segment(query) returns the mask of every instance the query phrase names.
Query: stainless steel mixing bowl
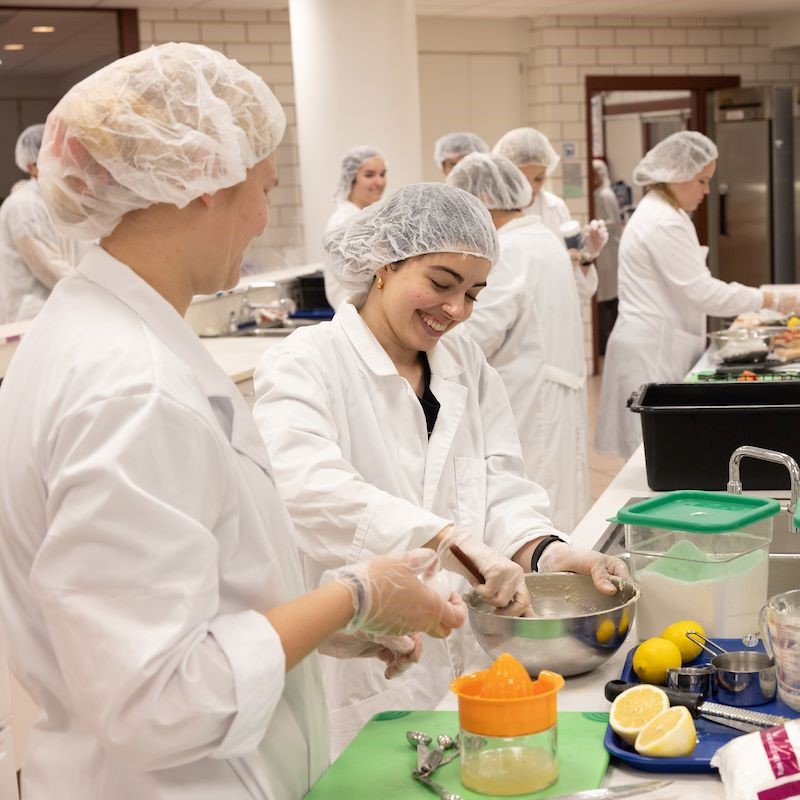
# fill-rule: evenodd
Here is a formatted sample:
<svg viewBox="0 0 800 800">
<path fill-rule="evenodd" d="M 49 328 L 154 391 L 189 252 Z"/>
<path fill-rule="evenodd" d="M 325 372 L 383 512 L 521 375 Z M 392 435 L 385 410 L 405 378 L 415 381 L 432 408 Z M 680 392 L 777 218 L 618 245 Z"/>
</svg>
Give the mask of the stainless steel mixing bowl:
<svg viewBox="0 0 800 800">
<path fill-rule="evenodd" d="M 464 596 L 473 633 L 484 651 L 493 658 L 507 651 L 523 664 L 531 676 L 536 676 L 542 668 L 567 676 L 588 672 L 606 661 L 622 644 L 634 620 L 636 604 L 640 596 L 640 586 L 628 580 L 614 579 L 620 588 L 614 596 L 605 595 L 596 590 L 590 576 L 567 573 L 526 574 L 526 583 L 532 599 L 534 618 L 504 617 L 472 591 Z"/>
</svg>

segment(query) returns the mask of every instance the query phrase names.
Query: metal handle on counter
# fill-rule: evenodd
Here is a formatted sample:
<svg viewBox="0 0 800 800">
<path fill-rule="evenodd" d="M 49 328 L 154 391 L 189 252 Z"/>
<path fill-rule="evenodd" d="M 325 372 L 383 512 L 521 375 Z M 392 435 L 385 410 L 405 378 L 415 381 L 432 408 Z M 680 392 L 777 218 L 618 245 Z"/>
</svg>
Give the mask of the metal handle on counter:
<svg viewBox="0 0 800 800">
<path fill-rule="evenodd" d="M 685 706 L 695 718 L 699 717 L 704 699 L 701 694 L 681 691 L 660 687 L 664 691 L 668 698 L 672 706 L 676 705 Z M 640 684 L 631 683 L 620 680 L 611 680 L 605 684 L 604 694 L 607 700 L 612 701 L 624 691 Z"/>
</svg>

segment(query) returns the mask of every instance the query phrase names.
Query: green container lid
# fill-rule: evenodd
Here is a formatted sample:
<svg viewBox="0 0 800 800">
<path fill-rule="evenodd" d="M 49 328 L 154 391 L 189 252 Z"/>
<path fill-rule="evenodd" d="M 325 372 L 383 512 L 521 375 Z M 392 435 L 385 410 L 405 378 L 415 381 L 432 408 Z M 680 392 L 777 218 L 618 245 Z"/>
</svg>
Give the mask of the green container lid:
<svg viewBox="0 0 800 800">
<path fill-rule="evenodd" d="M 631 506 L 620 509 L 615 518 L 608 521 L 645 527 L 664 528 L 699 533 L 719 533 L 738 530 L 756 522 L 776 515 L 780 510 L 780 504 L 776 499 L 763 498 L 719 492 L 685 490 L 672 492 L 642 501 Z"/>
</svg>

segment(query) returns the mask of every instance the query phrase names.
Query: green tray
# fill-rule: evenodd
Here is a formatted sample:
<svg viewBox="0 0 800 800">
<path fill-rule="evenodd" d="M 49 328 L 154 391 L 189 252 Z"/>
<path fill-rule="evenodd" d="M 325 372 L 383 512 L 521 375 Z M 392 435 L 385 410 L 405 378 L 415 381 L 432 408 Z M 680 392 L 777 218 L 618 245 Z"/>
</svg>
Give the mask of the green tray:
<svg viewBox="0 0 800 800">
<path fill-rule="evenodd" d="M 381 800 L 429 800 L 433 795 L 430 789 L 412 779 L 410 774 L 416 767 L 416 750 L 407 743 L 405 735 L 407 730 L 418 730 L 431 734 L 448 733 L 454 736 L 458 731 L 458 712 L 441 711 L 413 712 L 396 711 L 379 714 L 372 718 L 306 796 L 307 800 L 342 800 L 349 797 L 374 798 Z M 608 718 L 606 713 L 558 712 L 558 749 L 560 776 L 554 785 L 543 791 L 517 797 L 542 798 L 599 787 L 607 769 L 609 756 L 603 744 Z M 487 796 L 465 789 L 459 779 L 459 758 L 435 772 L 433 778 L 449 790 L 459 794 L 466 800 L 486 800 Z"/>
</svg>

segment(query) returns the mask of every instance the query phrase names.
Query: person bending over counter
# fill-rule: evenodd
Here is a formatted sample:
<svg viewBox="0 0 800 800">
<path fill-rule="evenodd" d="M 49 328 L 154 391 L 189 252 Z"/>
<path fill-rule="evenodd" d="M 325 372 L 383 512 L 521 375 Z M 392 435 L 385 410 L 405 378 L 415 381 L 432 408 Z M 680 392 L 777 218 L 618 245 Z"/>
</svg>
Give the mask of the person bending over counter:
<svg viewBox="0 0 800 800">
<path fill-rule="evenodd" d="M 295 331 L 263 357 L 255 373 L 256 399 L 254 413 L 295 527 L 308 586 L 316 586 L 325 569 L 357 563 L 376 554 L 399 553 L 421 546 L 436 550 L 459 592 L 468 588 L 464 578 L 490 603 L 512 615 L 531 613 L 523 573 L 537 570 L 591 573 L 600 591 L 615 593 L 609 574 L 627 574 L 622 561 L 570 546 L 547 518 L 548 502 L 544 489 L 526 477 L 521 448 L 504 384 L 473 339 L 450 332 L 468 318 L 498 256 L 497 234 L 488 211 L 474 196 L 443 183 L 412 184 L 354 216 L 349 225 L 330 231 L 324 242 L 326 257 L 342 283 L 354 292 L 331 321 Z M 459 635 L 427 645 L 420 664 L 392 685 L 369 664 L 343 664 L 326 659 L 323 668 L 336 753 L 374 713 L 392 708 L 431 709 L 444 697 L 454 674 L 469 664 L 480 651 L 470 635 Z M 452 554 L 454 544 L 475 563 L 485 580 L 479 583 Z"/>
<path fill-rule="evenodd" d="M 706 336 L 706 315 L 732 316 L 766 307 L 789 313 L 794 311 L 798 302 L 794 294 L 773 292 L 713 278 L 706 264 L 708 248 L 700 245 L 690 214 L 695 211 L 709 191 L 718 155 L 716 145 L 707 137 L 695 131 L 681 131 L 664 138 L 644 156 L 634 170 L 633 179 L 646 193 L 623 230 L 619 248 L 618 317 L 608 341 L 602 380 L 595 445 L 597 450 L 629 457 L 642 441 L 640 416 L 629 411 L 626 404 L 632 392 L 645 382 L 680 382 L 703 352 Z"/>
</svg>

